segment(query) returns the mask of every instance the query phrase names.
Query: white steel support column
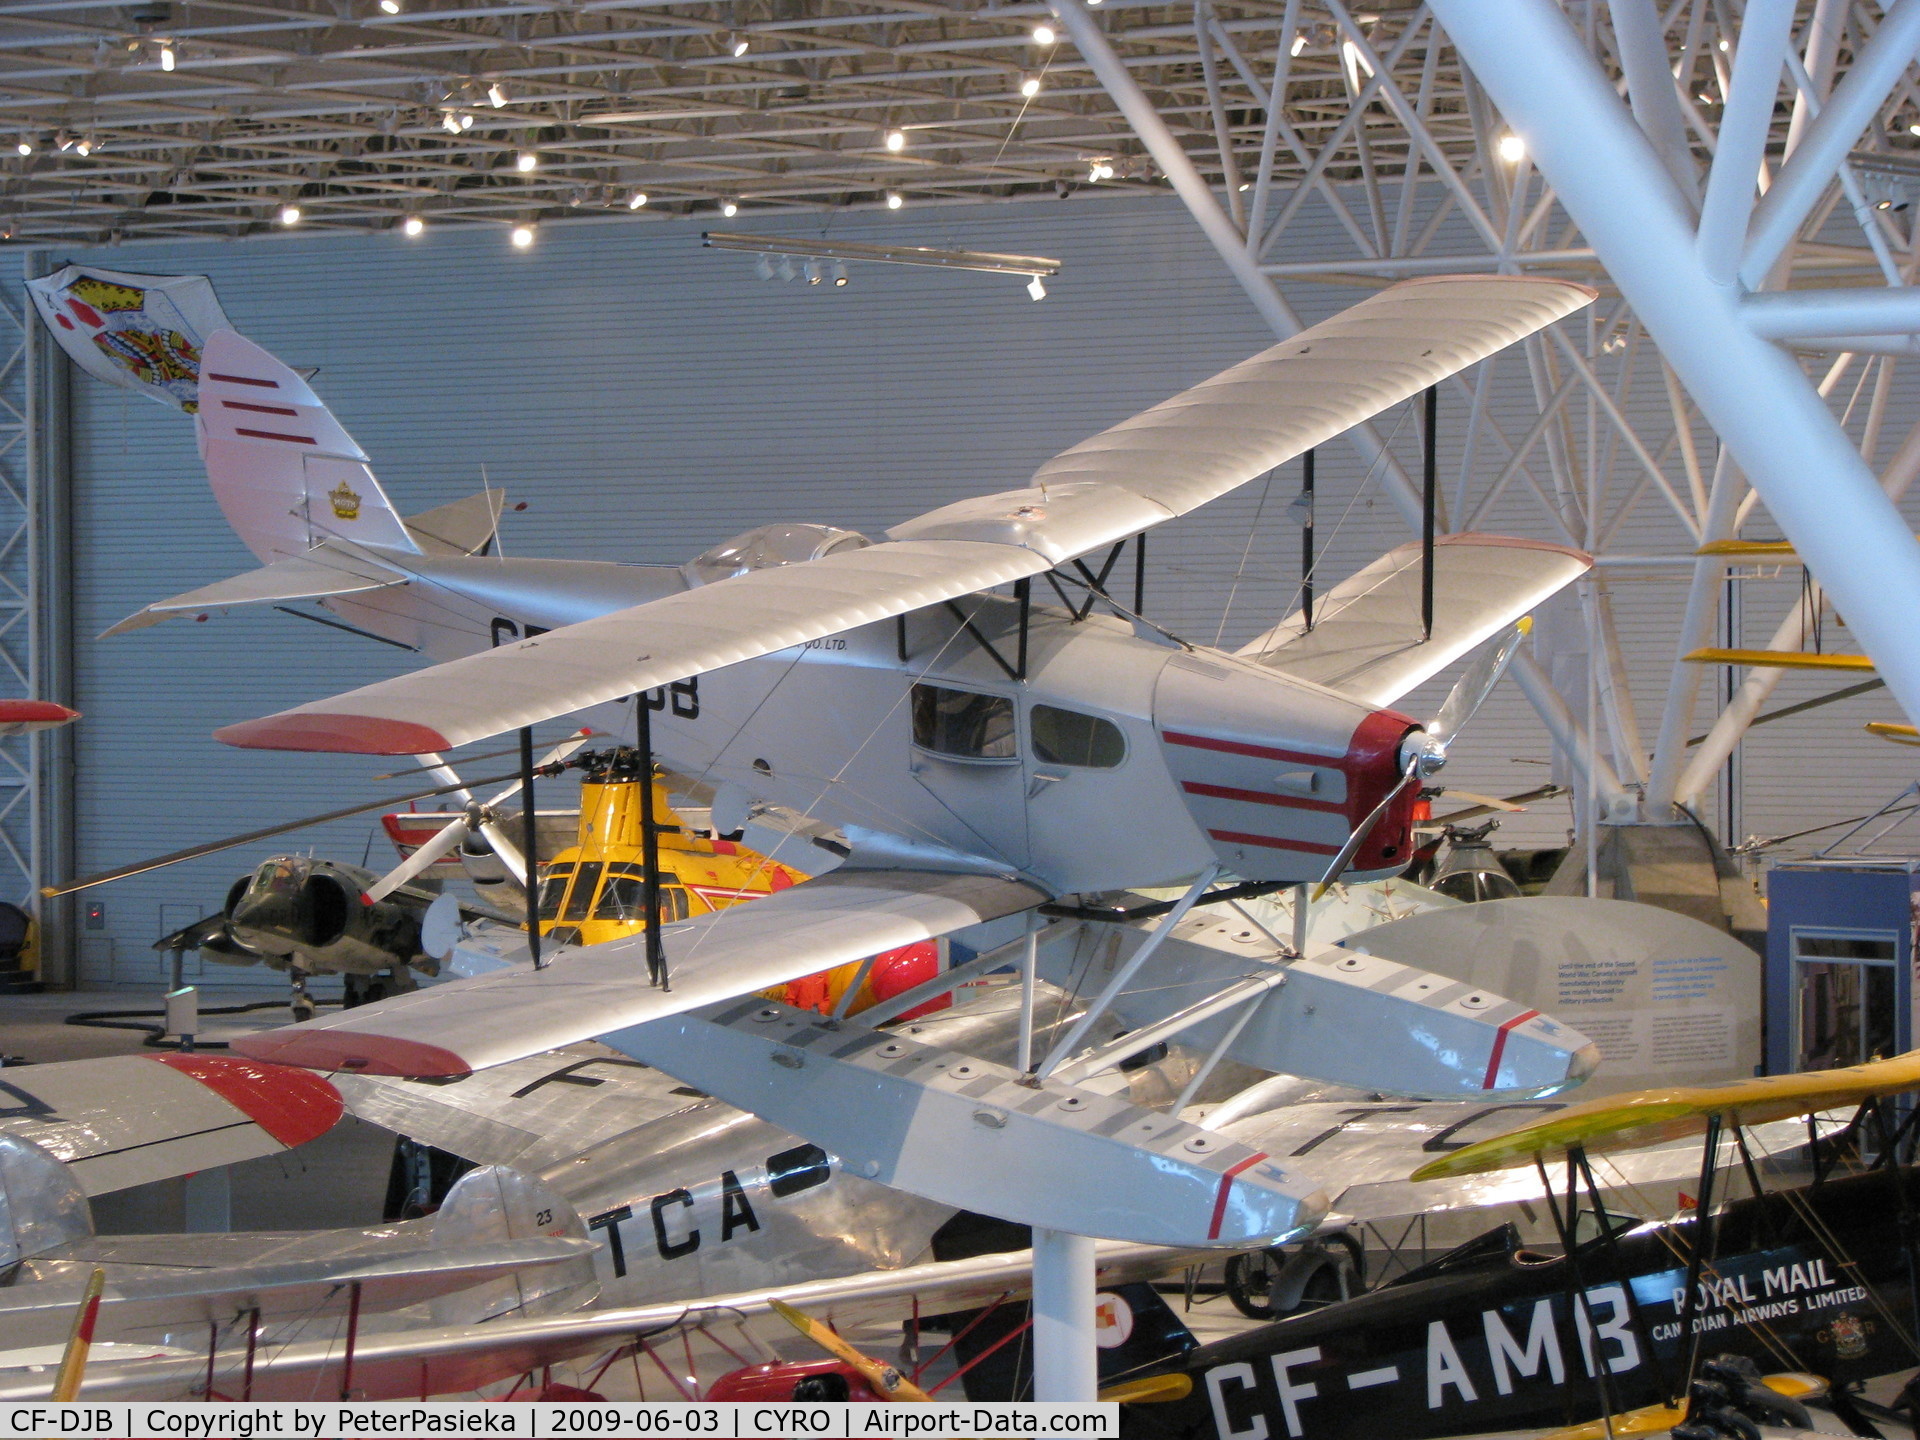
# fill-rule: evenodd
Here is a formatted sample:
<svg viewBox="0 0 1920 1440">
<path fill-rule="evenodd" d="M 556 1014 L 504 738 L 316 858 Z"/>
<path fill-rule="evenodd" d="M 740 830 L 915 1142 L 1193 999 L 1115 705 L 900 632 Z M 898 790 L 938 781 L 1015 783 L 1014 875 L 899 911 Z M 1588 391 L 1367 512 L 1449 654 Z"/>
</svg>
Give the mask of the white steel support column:
<svg viewBox="0 0 1920 1440">
<path fill-rule="evenodd" d="M 1740 313 L 1740 290 L 1715 282 L 1700 258 L 1689 210 L 1673 180 L 1560 9 L 1546 0 L 1434 0 L 1434 6 L 1460 51 L 1512 125 L 1629 302 L 1783 529 L 1843 613 L 1910 716 L 1920 716 L 1920 649 L 1910 618 L 1920 612 L 1920 547 L 1833 416 L 1791 357 L 1751 332 Z M 1893 18 L 1920 0 L 1902 0 L 1881 30 L 1884 38 Z"/>
<path fill-rule="evenodd" d="M 1095 1243 L 1091 1238 L 1038 1228 L 1033 1230 L 1032 1311 L 1034 1346 L 1035 1400 L 1042 1402 L 1091 1402 L 1097 1397 L 1098 1385 L 1095 1307 L 1096 1280 Z"/>
</svg>

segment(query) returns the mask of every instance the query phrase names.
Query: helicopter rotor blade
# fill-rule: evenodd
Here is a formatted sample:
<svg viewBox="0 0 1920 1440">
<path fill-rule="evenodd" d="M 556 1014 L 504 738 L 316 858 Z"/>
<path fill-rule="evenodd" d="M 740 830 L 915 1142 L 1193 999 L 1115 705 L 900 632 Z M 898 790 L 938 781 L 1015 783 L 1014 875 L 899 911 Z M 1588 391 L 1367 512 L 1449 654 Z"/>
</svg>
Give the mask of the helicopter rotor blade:
<svg viewBox="0 0 1920 1440">
<path fill-rule="evenodd" d="M 584 729 L 575 732 L 552 749 L 534 768 L 537 775 L 549 767 L 559 765 L 570 757 L 592 737 L 593 732 Z M 489 808 L 495 807 L 519 793 L 523 783 L 522 777 L 516 776 L 508 786 L 493 796 L 487 803 Z"/>
<path fill-rule="evenodd" d="M 464 789 L 464 785 L 448 785 L 354 805 L 205 843 L 71 881 L 64 885 L 43 887 L 39 893 L 46 898 L 54 898 L 250 843 L 271 838 L 316 825 L 390 808 Z M 478 783 L 493 784 L 515 777 L 503 774 Z"/>
</svg>

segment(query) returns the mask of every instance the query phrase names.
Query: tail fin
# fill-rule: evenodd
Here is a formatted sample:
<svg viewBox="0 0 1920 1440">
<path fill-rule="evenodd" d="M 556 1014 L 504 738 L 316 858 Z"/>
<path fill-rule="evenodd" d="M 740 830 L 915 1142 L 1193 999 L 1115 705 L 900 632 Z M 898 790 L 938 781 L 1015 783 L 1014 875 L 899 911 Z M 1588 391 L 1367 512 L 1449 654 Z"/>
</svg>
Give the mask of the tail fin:
<svg viewBox="0 0 1920 1440">
<path fill-rule="evenodd" d="M 263 563 L 304 555 L 323 540 L 338 538 L 418 554 L 419 547 L 381 489 L 362 450 L 297 373 L 233 330 L 220 330 L 209 336 L 204 350 L 196 422 L 202 455 L 216 498 L 233 529 Z"/>
<path fill-rule="evenodd" d="M 505 1166 L 486 1166 L 470 1171 L 454 1184 L 432 1220 L 433 1245 L 438 1248 L 541 1237 L 589 1238 L 587 1228 L 571 1205 L 542 1181 Z M 504 1314 L 543 1315 L 574 1309 L 594 1299 L 598 1291 L 591 1254 L 572 1260 L 528 1269 L 438 1298 L 432 1304 L 437 1324 L 472 1324 Z"/>
<path fill-rule="evenodd" d="M 69 1167 L 42 1147 L 22 1137 L 0 1131 L 0 1268 L 94 1233 L 89 1201 Z"/>
<path fill-rule="evenodd" d="M 1196 1339 L 1150 1283 L 1134 1282 L 1102 1289 L 1096 1298 L 1096 1329 L 1098 1380 L 1103 1389 L 1179 1357 L 1198 1346 Z M 962 1385 L 969 1400 L 1031 1400 L 1033 1383 L 1030 1335 L 1018 1335 L 1029 1323 L 1030 1305 L 1011 1301 L 988 1310 L 939 1318 L 959 1332 L 956 1349 L 964 1370 Z"/>
</svg>

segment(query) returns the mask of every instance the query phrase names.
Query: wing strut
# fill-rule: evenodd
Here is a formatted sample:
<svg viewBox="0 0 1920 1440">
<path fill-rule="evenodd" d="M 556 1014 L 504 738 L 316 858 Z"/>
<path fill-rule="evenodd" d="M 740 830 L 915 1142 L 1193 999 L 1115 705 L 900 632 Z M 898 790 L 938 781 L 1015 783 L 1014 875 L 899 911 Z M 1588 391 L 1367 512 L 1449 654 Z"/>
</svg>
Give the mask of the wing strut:
<svg viewBox="0 0 1920 1440">
<path fill-rule="evenodd" d="M 645 908 L 645 952 L 650 981 L 664 991 L 671 989 L 661 932 L 661 899 L 658 836 L 654 807 L 654 762 L 651 741 L 651 710 L 645 692 L 635 694 L 636 740 L 640 755 L 643 788 L 641 799 L 643 894 Z"/>
<path fill-rule="evenodd" d="M 531 726 L 522 726 L 519 731 L 520 774 L 522 814 L 522 875 L 527 921 L 529 957 L 535 970 L 544 968 L 541 950 L 540 885 L 537 840 L 537 813 L 535 808 L 533 731 Z"/>
<path fill-rule="evenodd" d="M 1434 612 L 1434 561 L 1437 497 L 1437 386 L 1429 386 L 1424 393 L 1424 417 L 1421 605 L 1422 609 L 1423 643 L 1432 640 Z"/>
</svg>

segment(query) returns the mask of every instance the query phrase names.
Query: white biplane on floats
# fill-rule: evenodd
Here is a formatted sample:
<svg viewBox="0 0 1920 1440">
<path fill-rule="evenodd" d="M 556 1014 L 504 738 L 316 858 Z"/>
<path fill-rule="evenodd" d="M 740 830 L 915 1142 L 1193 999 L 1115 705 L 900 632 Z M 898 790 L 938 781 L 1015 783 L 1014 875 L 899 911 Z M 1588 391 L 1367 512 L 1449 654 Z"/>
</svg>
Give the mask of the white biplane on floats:
<svg viewBox="0 0 1920 1440">
<path fill-rule="evenodd" d="M 822 525 L 767 526 L 673 568 L 487 556 L 499 506 L 491 493 L 404 521 L 382 495 L 365 456 L 298 375 L 230 331 L 208 339 L 195 421 L 220 504 L 263 568 L 147 608 L 117 630 L 236 603 L 319 599 L 346 621 L 443 661 L 426 670 L 216 733 L 239 747 L 436 756 L 470 741 L 518 728 L 530 772 L 530 726 L 563 715 L 612 708 L 645 751 L 714 787 L 717 817 L 781 806 L 843 831 L 852 852 L 834 872 L 752 904 L 421 991 L 240 1042 L 254 1057 L 359 1074 L 455 1077 L 593 1036 L 834 1151 L 857 1173 L 936 1201 L 1058 1231 L 1161 1244 L 1242 1247 L 1311 1228 L 1328 1205 L 1318 1181 L 1251 1147 L 1069 1081 L 1206 1021 L 1228 1028 L 1241 1059 L 1396 1093 L 1447 1099 L 1547 1095 L 1583 1078 L 1597 1057 L 1585 1037 L 1528 1006 L 1467 983 L 1351 952 L 1302 956 L 1280 943 L 1191 980 L 1184 1006 L 1114 1040 L 1109 1013 L 1192 909 L 1279 885 L 1392 874 L 1407 864 L 1414 799 L 1505 664 L 1527 610 L 1586 571 L 1590 557 L 1557 545 L 1461 534 L 1394 551 L 1236 654 L 1185 643 L 1138 615 L 1107 584 L 1128 543 L 1584 306 L 1593 292 L 1561 281 L 1500 277 L 1421 280 L 1398 285 L 1053 458 L 1021 489 L 959 502 L 893 527 L 883 542 Z M 1159 926 L 1098 976 L 1099 993 L 1043 1058 L 1023 1046 L 1013 1066 L 760 1000 L 756 992 L 837 965 L 1018 914 L 1068 923 L 1142 917 L 1100 897 L 1141 886 L 1179 886 Z M 1438 717 L 1425 725 L 1388 707 L 1417 684 L 1480 649 Z M 1064 603 L 1037 603 L 1036 579 Z"/>
</svg>

